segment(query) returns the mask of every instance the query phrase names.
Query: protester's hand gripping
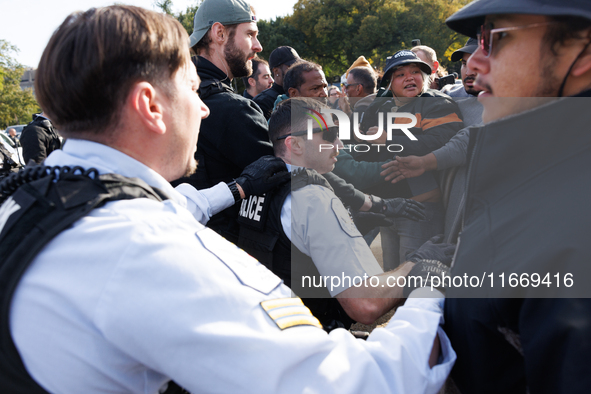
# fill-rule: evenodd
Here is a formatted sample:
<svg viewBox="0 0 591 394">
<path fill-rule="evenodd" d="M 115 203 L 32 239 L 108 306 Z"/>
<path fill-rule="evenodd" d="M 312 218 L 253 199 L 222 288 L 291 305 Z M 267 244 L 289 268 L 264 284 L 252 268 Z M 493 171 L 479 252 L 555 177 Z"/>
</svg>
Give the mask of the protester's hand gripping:
<svg viewBox="0 0 591 394">
<path fill-rule="evenodd" d="M 449 268 L 457 245 L 442 243 L 444 235 L 437 235 L 426 242 L 417 250 L 408 254 L 406 260 L 412 262 L 416 263 L 407 276 L 406 286 L 402 292 L 405 298 L 414 290 L 421 287 L 428 287 L 436 289 L 445 294 L 444 277 L 449 275 Z"/>
<path fill-rule="evenodd" d="M 427 241 L 416 250 L 407 254 L 406 261 L 417 263 L 421 260 L 435 260 L 441 262 L 447 266 L 451 266 L 452 259 L 455 252 L 456 246 L 455 244 L 442 243 L 444 236 L 441 234 L 431 238 L 431 239 Z"/>
<path fill-rule="evenodd" d="M 385 214 L 387 217 L 398 218 L 405 218 L 417 221 L 426 219 L 425 211 L 425 207 L 422 203 L 409 199 L 400 198 L 384 199 L 371 195 L 372 206 L 370 212 Z"/>
<path fill-rule="evenodd" d="M 241 174 L 235 181 L 242 189 L 246 197 L 253 195 L 261 195 L 289 181 L 290 179 L 290 174 L 284 162 L 279 158 L 269 155 L 260 158 L 246 167 Z"/>
<path fill-rule="evenodd" d="M 436 260 L 421 260 L 411 269 L 406 278 L 406 284 L 403 290 L 403 295 L 406 299 L 414 289 L 424 287 L 428 287 L 432 289 L 436 289 L 445 295 L 444 277 L 449 276 L 449 267 L 446 265 Z"/>
</svg>

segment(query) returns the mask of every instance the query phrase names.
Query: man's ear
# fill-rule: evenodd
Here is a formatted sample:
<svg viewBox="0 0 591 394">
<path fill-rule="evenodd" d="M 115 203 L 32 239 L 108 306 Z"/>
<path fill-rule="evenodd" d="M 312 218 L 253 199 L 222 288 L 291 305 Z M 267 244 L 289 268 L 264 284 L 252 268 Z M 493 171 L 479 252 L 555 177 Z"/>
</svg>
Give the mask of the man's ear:
<svg viewBox="0 0 591 394">
<path fill-rule="evenodd" d="M 433 67 L 432 74 L 436 73 L 436 72 L 439 67 L 439 63 L 438 61 L 434 61 L 433 63 Z"/>
<path fill-rule="evenodd" d="M 144 126 L 151 131 L 158 134 L 164 134 L 166 131 L 166 125 L 164 122 L 164 106 L 162 101 L 165 97 L 162 91 L 157 89 L 150 83 L 143 81 L 135 84 L 132 88 L 128 98 L 126 106 L 133 113 L 135 120 L 140 122 Z"/>
<path fill-rule="evenodd" d="M 570 73 L 575 77 L 580 77 L 587 73 L 591 72 L 591 32 L 590 30 L 587 46 L 584 52 L 582 53 Z"/>
<path fill-rule="evenodd" d="M 222 45 L 227 40 L 228 36 L 226 29 L 221 23 L 217 22 L 212 25 L 211 30 L 211 39 L 216 43 L 220 45 Z"/>
<path fill-rule="evenodd" d="M 288 95 L 290 98 L 293 97 L 299 97 L 301 96 L 299 90 L 295 89 L 297 88 L 290 87 L 288 90 Z"/>
<path fill-rule="evenodd" d="M 303 153 L 303 144 L 304 140 L 301 138 L 289 136 L 283 141 L 285 142 L 286 150 L 291 156 L 291 157 L 296 156 L 301 156 Z"/>
<path fill-rule="evenodd" d="M 250 87 L 255 87 L 256 85 L 256 81 L 253 77 L 249 77 L 248 79 L 248 83 Z"/>
</svg>

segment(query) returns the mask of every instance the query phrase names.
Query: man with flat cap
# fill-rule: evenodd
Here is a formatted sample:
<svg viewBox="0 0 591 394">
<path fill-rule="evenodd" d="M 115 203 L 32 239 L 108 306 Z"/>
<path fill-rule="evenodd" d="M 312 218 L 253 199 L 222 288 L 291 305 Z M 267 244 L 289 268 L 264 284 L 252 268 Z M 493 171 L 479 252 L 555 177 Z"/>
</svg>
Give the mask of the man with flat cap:
<svg viewBox="0 0 591 394">
<path fill-rule="evenodd" d="M 283 88 L 283 79 L 290 66 L 300 59 L 299 55 L 297 53 L 292 47 L 286 46 L 281 46 L 272 51 L 269 58 L 269 65 L 271 69 L 274 80 L 273 85 L 255 97 L 254 100 L 262 110 L 264 115 L 267 120 L 271 117 L 275 102 L 278 96 L 286 93 Z"/>
<path fill-rule="evenodd" d="M 475 87 L 482 89 L 479 98 L 483 105 L 483 126 L 470 130 L 470 153 L 464 225 L 451 274 L 457 276 L 488 276 L 482 287 L 474 290 L 452 287 L 447 290 L 445 327 L 459 355 L 453 376 L 462 393 L 591 393 L 591 306 L 589 286 L 589 237 L 591 226 L 589 218 L 591 151 L 589 99 L 591 95 L 591 2 L 583 0 L 481 0 L 470 3 L 445 22 L 455 31 L 479 40 L 479 45 L 466 64 L 477 74 Z"/>
</svg>

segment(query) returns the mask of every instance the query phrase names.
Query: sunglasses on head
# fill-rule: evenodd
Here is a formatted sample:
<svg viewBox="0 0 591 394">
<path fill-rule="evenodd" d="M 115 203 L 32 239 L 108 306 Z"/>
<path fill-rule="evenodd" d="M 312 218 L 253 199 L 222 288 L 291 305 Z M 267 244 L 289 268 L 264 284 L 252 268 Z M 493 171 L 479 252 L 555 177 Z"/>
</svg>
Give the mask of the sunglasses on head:
<svg viewBox="0 0 591 394">
<path fill-rule="evenodd" d="M 492 52 L 493 43 L 494 35 L 509 31 L 513 31 L 542 26 L 553 24 L 559 22 L 553 21 L 548 22 L 536 23 L 523 26 L 517 26 L 502 28 L 493 29 L 493 24 L 490 22 L 485 24 L 481 26 L 477 35 L 477 39 L 481 50 L 486 57 L 489 57 Z"/>
<path fill-rule="evenodd" d="M 322 136 L 323 140 L 331 143 L 335 142 L 338 136 L 338 126 L 332 126 L 325 130 L 317 129 L 313 129 L 313 134 L 319 133 L 323 132 Z M 285 139 L 289 136 L 302 136 L 307 135 L 307 131 L 299 131 L 294 133 L 290 133 L 277 137 L 277 140 Z"/>
</svg>

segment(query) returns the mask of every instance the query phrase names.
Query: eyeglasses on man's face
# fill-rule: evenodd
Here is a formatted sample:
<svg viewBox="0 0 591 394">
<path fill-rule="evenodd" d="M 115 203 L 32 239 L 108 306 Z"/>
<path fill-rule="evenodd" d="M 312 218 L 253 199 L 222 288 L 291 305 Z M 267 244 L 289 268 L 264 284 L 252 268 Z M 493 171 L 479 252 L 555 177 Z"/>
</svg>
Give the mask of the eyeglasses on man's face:
<svg viewBox="0 0 591 394">
<path fill-rule="evenodd" d="M 362 83 L 357 83 L 349 84 L 345 82 L 344 83 L 343 81 L 342 86 L 346 89 L 350 87 L 359 85 Z"/>
<path fill-rule="evenodd" d="M 493 29 L 493 24 L 490 22 L 486 23 L 480 27 L 477 37 L 480 47 L 484 55 L 488 58 L 492 52 L 494 35 L 497 34 L 501 34 L 506 32 L 544 26 L 556 23 L 559 23 L 555 21 L 544 22 L 531 24 L 522 26 L 517 26 L 502 28 Z"/>
</svg>

